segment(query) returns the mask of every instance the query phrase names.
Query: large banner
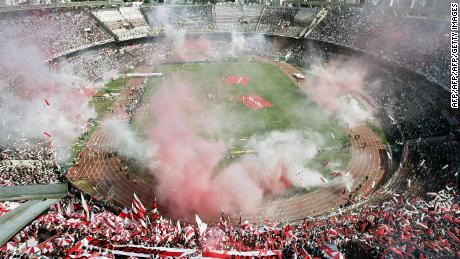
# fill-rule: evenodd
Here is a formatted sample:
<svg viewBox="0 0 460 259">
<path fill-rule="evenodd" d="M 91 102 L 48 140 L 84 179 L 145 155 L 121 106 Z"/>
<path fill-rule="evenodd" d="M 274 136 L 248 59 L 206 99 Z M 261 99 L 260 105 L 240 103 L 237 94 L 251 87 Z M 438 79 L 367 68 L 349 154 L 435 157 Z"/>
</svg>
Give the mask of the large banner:
<svg viewBox="0 0 460 259">
<path fill-rule="evenodd" d="M 245 252 L 220 250 L 202 251 L 195 249 L 172 248 L 164 247 L 147 247 L 139 245 L 114 245 L 104 240 L 87 237 L 75 245 L 69 252 L 68 257 L 73 258 L 80 258 L 85 257 L 84 255 L 89 254 L 85 251 L 86 249 L 93 250 L 103 250 L 115 255 L 121 255 L 130 257 L 147 258 L 165 258 L 172 257 L 177 258 L 182 257 L 191 258 L 195 257 L 206 258 L 249 258 L 253 257 L 262 258 L 281 258 L 281 251 L 249 251 Z"/>
</svg>

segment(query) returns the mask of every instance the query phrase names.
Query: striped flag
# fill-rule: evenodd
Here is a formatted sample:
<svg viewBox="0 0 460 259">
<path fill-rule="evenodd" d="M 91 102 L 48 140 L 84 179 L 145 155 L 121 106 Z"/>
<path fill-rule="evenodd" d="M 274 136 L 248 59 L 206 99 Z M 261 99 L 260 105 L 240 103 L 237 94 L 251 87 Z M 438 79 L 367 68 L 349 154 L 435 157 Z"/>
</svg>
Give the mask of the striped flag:
<svg viewBox="0 0 460 259">
<path fill-rule="evenodd" d="M 85 214 L 85 220 L 89 222 L 91 221 L 90 218 L 91 220 L 90 213 L 90 208 L 85 199 L 82 192 L 81 194 L 80 192 L 81 196 L 82 206 L 84 210 Z"/>
<path fill-rule="evenodd" d="M 134 204 L 132 204 L 131 209 L 131 215 L 133 220 L 137 220 L 142 226 L 143 228 L 147 229 L 147 225 L 145 220 L 144 218 L 144 214 L 143 214 L 136 208 Z"/>
<path fill-rule="evenodd" d="M 131 210 L 132 218 L 136 220 L 141 224 L 143 228 L 148 229 L 147 222 L 145 216 L 147 212 L 146 208 L 144 206 L 135 193 L 134 194 L 132 199 Z"/>
<path fill-rule="evenodd" d="M 132 203 L 134 207 L 135 206 L 139 212 L 143 214 L 143 215 L 146 214 L 147 211 L 135 193 L 134 194 L 132 199 Z"/>
<path fill-rule="evenodd" d="M 185 230 L 185 236 L 184 236 L 186 240 L 187 241 L 188 241 L 195 236 L 195 232 L 193 228 L 194 227 L 188 226 Z"/>
<path fill-rule="evenodd" d="M 152 215 L 152 220 L 155 221 L 160 217 L 157 206 L 157 203 L 156 196 L 154 200 L 152 203 L 151 207 L 152 207 L 151 211 Z"/>
</svg>

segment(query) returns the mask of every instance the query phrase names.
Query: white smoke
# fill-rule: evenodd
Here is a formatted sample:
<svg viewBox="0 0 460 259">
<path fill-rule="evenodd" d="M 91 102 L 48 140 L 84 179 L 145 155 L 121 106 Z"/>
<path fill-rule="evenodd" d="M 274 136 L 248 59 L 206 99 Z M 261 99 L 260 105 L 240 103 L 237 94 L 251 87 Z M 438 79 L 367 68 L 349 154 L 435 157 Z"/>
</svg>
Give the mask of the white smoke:
<svg viewBox="0 0 460 259">
<path fill-rule="evenodd" d="M 29 43 L 24 43 L 17 37 L 14 27 L 3 33 L 8 36 L 2 42 L 0 54 L 0 89 L 2 93 L 0 99 L 0 145 L 11 145 L 15 139 L 22 138 L 26 139 L 37 138 L 46 138 L 45 132 L 50 135 L 59 161 L 65 161 L 69 156 L 72 143 L 83 131 L 82 129 L 90 118 L 95 117 L 95 111 L 88 106 L 88 97 L 84 95 L 80 89 L 84 80 L 71 73 L 68 68 L 57 72 L 44 63 L 45 57 L 39 48 Z"/>
<path fill-rule="evenodd" d="M 346 96 L 338 99 L 339 104 L 342 108 L 337 115 L 338 119 L 346 123 L 349 127 L 353 127 L 357 125 L 362 122 L 366 121 L 372 116 L 372 112 L 368 109 L 364 108 L 356 99 L 350 96 Z"/>
<path fill-rule="evenodd" d="M 272 184 L 265 182 L 284 177 L 293 185 L 299 187 L 307 189 L 322 183 L 320 173 L 308 167 L 309 162 L 317 155 L 319 146 L 323 143 L 322 137 L 319 133 L 310 131 L 289 130 L 284 132 L 274 131 L 262 136 L 253 136 L 249 141 L 247 149 L 251 147 L 255 149 L 256 154 L 245 156 L 242 160 L 245 165 L 250 168 L 249 173 L 260 182 L 260 185 L 268 187 Z M 261 170 L 251 170 L 257 168 Z M 252 174 L 257 173 L 257 175 Z"/>
<path fill-rule="evenodd" d="M 369 119 L 373 112 L 360 105 L 352 95 L 365 95 L 363 88 L 367 85 L 366 78 L 367 72 L 361 61 L 356 60 L 350 61 L 333 60 L 325 64 L 314 64 L 311 69 L 311 72 L 305 81 L 302 89 L 327 111 L 349 127 L 353 127 L 360 123 Z"/>
<path fill-rule="evenodd" d="M 258 34 L 247 36 L 239 32 L 232 32 L 231 39 L 227 53 L 230 57 L 238 57 L 241 53 L 250 49 L 261 51 L 270 47 L 271 43 L 265 39 L 265 36 Z"/>
<path fill-rule="evenodd" d="M 134 133 L 132 129 L 124 122 L 117 119 L 112 118 L 106 121 L 105 121 L 102 127 L 106 127 L 107 131 L 111 133 L 114 138 L 114 145 L 110 147 L 115 150 L 121 154 L 125 157 L 134 159 L 140 162 L 145 165 L 153 165 L 156 163 L 152 162 L 157 152 L 157 145 L 151 143 L 150 144 L 148 140 L 142 139 Z"/>
</svg>

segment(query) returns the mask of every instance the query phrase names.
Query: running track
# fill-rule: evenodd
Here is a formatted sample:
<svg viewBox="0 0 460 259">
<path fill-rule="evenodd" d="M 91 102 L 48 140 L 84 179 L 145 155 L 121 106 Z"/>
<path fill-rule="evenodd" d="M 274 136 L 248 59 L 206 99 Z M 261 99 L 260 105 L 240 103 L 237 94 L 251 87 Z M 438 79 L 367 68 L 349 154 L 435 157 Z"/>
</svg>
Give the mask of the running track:
<svg viewBox="0 0 460 259">
<path fill-rule="evenodd" d="M 125 110 L 130 101 L 130 97 L 133 93 L 138 91 L 144 84 L 144 78 L 130 78 L 112 107 L 112 112 L 109 111 L 101 122 L 100 126 L 93 134 L 88 141 L 86 147 L 80 155 L 75 166 L 68 172 L 67 177 L 71 182 L 78 180 L 88 180 L 97 194 L 97 198 L 102 199 L 106 199 L 119 205 L 130 207 L 133 193 L 134 191 L 146 206 L 150 204 L 153 200 L 154 196 L 152 184 L 149 184 L 132 174 L 128 178 L 120 159 L 117 156 L 113 157 L 106 155 L 112 151 L 112 147 L 117 145 L 116 140 L 108 130 L 101 126 L 109 119 L 116 118 L 124 122 L 128 123 L 130 116 Z M 142 73 L 146 73 L 151 72 L 154 68 L 144 67 L 138 67 L 135 72 Z"/>
</svg>

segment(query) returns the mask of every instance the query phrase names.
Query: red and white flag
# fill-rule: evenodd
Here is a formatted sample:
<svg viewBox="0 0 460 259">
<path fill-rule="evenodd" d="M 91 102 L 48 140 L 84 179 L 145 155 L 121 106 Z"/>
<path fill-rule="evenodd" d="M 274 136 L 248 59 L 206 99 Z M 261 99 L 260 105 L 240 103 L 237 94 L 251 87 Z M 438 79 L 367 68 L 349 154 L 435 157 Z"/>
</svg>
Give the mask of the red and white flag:
<svg viewBox="0 0 460 259">
<path fill-rule="evenodd" d="M 147 211 L 135 193 L 134 194 L 132 199 L 132 203 L 142 215 L 146 214 Z"/>
<path fill-rule="evenodd" d="M 152 207 L 151 211 L 152 215 L 152 220 L 155 221 L 160 217 L 158 210 L 156 196 L 153 202 L 152 201 L 152 206 L 150 207 Z"/>
<path fill-rule="evenodd" d="M 145 216 L 147 212 L 146 208 L 144 206 L 135 193 L 134 194 L 132 200 L 131 210 L 132 218 L 136 220 L 141 224 L 143 228 L 148 229 L 147 222 L 148 222 L 145 217 Z"/>
<path fill-rule="evenodd" d="M 82 206 L 84 210 L 85 214 L 85 220 L 88 222 L 92 221 L 91 220 L 90 212 L 90 208 L 85 199 L 82 193 L 80 193 L 81 195 Z"/>
<path fill-rule="evenodd" d="M 195 232 L 192 226 L 189 226 L 185 228 L 185 233 L 184 237 L 186 241 L 188 241 L 195 236 Z"/>
<path fill-rule="evenodd" d="M 203 236 L 205 233 L 207 228 L 207 224 L 203 223 L 201 219 L 200 219 L 198 215 L 196 215 L 196 223 L 198 227 L 200 236 Z"/>
<path fill-rule="evenodd" d="M 328 244 L 325 243 L 321 244 L 321 249 L 325 255 L 327 259 L 343 259 L 345 258 L 343 254 L 339 252 L 336 245 L 334 244 Z"/>
<path fill-rule="evenodd" d="M 174 229 L 175 234 L 176 233 L 180 233 L 182 230 L 181 225 L 179 220 L 178 220 L 176 225 Z"/>
<path fill-rule="evenodd" d="M 132 218 L 132 219 L 136 220 L 141 224 L 143 228 L 147 229 L 148 228 L 143 214 L 136 208 L 134 204 L 132 204 L 131 212 Z"/>
</svg>

